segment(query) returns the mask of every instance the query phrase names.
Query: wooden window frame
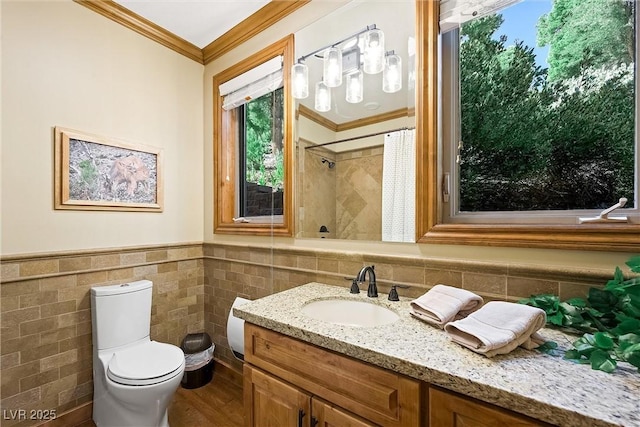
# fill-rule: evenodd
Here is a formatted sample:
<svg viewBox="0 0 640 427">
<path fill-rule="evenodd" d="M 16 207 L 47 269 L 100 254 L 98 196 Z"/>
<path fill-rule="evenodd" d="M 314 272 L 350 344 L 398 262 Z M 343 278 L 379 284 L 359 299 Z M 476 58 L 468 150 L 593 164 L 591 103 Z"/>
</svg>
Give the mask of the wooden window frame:
<svg viewBox="0 0 640 427">
<path fill-rule="evenodd" d="M 294 36 L 292 34 L 286 37 L 227 69 L 213 76 L 213 93 L 214 193 L 214 233 L 219 234 L 262 235 L 292 236 L 294 220 L 293 198 L 294 154 L 292 124 L 294 104 L 289 91 L 290 69 L 293 64 L 294 48 Z M 236 110 L 225 111 L 222 107 L 223 98 L 219 91 L 219 85 L 279 55 L 283 56 L 283 91 L 284 110 L 283 125 L 284 133 L 283 148 L 284 174 L 283 219 L 282 223 L 234 222 L 235 207 L 237 202 L 237 155 L 238 140 Z"/>
<path fill-rule="evenodd" d="M 635 252 L 640 251 L 640 224 L 524 225 L 466 224 L 452 224 L 443 222 L 439 200 L 442 184 L 438 179 L 442 154 L 438 139 L 438 111 L 439 105 L 438 78 L 439 58 L 438 54 L 439 10 L 439 0 L 417 0 L 417 51 L 417 71 L 416 114 L 418 118 L 416 125 L 417 148 L 416 235 L 418 243 L 451 244 L 588 250 Z"/>
</svg>

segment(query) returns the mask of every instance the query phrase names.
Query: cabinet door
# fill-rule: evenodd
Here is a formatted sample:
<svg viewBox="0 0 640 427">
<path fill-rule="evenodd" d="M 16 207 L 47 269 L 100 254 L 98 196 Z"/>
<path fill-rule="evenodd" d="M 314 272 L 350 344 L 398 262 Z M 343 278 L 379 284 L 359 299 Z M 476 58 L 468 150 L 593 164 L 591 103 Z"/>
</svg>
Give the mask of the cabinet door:
<svg viewBox="0 0 640 427">
<path fill-rule="evenodd" d="M 429 425 L 432 427 L 536 427 L 547 426 L 547 424 L 540 422 L 502 410 L 489 404 L 484 404 L 457 394 L 433 388 L 429 388 Z"/>
<path fill-rule="evenodd" d="M 312 427 L 375 427 L 375 424 L 370 423 L 363 419 L 334 406 L 315 397 L 312 397 Z"/>
<path fill-rule="evenodd" d="M 399 374 L 307 343 L 258 326 L 245 322 L 245 362 L 265 371 L 313 395 L 317 396 L 367 420 L 386 427 L 421 427 L 420 402 L 425 391 L 419 381 Z"/>
<path fill-rule="evenodd" d="M 310 396 L 298 389 L 272 376 L 245 364 L 244 369 L 244 391 L 245 423 L 247 427 L 310 427 Z"/>
</svg>

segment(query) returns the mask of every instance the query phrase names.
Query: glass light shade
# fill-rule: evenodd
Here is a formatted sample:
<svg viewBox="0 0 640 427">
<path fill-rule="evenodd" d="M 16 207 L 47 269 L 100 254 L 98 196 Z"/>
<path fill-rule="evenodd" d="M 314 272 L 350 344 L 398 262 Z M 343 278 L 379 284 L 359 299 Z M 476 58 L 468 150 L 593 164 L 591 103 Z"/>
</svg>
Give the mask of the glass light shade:
<svg viewBox="0 0 640 427">
<path fill-rule="evenodd" d="M 297 63 L 292 66 L 291 73 L 291 82 L 292 94 L 293 98 L 298 99 L 303 99 L 308 97 L 309 93 L 309 89 L 308 68 L 305 63 Z"/>
<path fill-rule="evenodd" d="M 346 101 L 350 103 L 360 103 L 363 99 L 363 73 L 360 69 L 352 73 L 351 73 L 346 76 Z"/>
<path fill-rule="evenodd" d="M 323 81 L 327 87 L 339 87 L 342 83 L 342 72 L 343 68 L 342 59 L 342 52 L 340 48 L 335 47 L 331 47 L 324 51 L 323 70 Z"/>
<path fill-rule="evenodd" d="M 365 33 L 364 38 L 364 53 L 363 51 L 364 61 L 363 68 L 365 73 L 370 74 L 377 74 L 383 70 L 385 49 L 384 36 L 383 30 L 373 29 Z"/>
<path fill-rule="evenodd" d="M 323 81 L 316 83 L 315 92 L 315 110 L 322 112 L 326 112 L 330 110 L 331 104 L 331 91 Z"/>
<path fill-rule="evenodd" d="M 402 87 L 402 61 L 400 56 L 393 54 L 386 56 L 383 72 L 383 91 L 387 93 L 394 93 L 399 91 Z"/>
</svg>

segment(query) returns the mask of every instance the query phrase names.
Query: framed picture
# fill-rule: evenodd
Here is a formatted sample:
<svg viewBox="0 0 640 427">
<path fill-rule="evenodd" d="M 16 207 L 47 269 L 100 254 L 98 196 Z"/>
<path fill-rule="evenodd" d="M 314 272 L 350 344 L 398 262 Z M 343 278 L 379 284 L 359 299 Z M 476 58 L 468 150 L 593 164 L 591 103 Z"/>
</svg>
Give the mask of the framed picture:
<svg viewBox="0 0 640 427">
<path fill-rule="evenodd" d="M 140 211 L 163 212 L 162 150 L 77 131 L 60 127 L 55 127 L 54 171 L 55 175 L 54 201 L 55 209 Z"/>
</svg>

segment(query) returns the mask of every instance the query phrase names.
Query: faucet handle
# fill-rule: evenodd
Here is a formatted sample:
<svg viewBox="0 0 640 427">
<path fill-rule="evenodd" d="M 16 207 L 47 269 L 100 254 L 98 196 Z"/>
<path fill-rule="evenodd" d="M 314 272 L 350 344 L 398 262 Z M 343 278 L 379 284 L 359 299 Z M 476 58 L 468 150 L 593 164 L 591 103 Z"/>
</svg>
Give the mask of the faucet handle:
<svg viewBox="0 0 640 427">
<path fill-rule="evenodd" d="M 403 285 L 392 285 L 390 291 L 388 295 L 388 300 L 391 301 L 399 301 L 399 296 L 396 288 L 400 288 L 404 289 L 409 288 L 409 286 Z"/>
<path fill-rule="evenodd" d="M 351 294 L 355 294 L 360 293 L 357 277 L 343 277 L 344 281 L 345 280 L 353 282 L 351 284 L 350 292 Z"/>
<path fill-rule="evenodd" d="M 360 292 L 359 286 L 358 285 L 358 281 L 354 278 L 353 277 L 351 286 L 350 291 L 351 294 L 359 294 Z"/>
</svg>

